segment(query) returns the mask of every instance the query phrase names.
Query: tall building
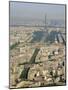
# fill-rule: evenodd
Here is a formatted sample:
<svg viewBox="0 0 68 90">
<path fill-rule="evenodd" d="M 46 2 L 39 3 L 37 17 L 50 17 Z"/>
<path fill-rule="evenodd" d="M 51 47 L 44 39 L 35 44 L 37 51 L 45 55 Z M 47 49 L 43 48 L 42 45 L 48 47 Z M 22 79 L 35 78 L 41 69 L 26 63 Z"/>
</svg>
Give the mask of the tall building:
<svg viewBox="0 0 68 90">
<path fill-rule="evenodd" d="M 47 23 L 46 18 L 46 13 L 45 16 L 45 30 L 46 28 L 46 21 Z"/>
</svg>

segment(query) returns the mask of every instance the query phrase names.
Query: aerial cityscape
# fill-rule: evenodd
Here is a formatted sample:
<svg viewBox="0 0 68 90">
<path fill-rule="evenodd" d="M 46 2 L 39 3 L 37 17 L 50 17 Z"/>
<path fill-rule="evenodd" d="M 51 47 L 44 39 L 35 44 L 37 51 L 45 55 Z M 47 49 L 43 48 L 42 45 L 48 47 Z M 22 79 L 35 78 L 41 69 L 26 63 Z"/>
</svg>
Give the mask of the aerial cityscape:
<svg viewBox="0 0 68 90">
<path fill-rule="evenodd" d="M 10 39 L 9 54 L 10 52 L 9 58 L 10 56 L 9 65 L 9 73 L 10 77 L 9 78 L 10 88 L 25 88 L 38 87 L 55 86 L 61 86 L 66 85 L 66 40 L 65 15 L 65 5 L 61 5 L 57 4 L 58 5 L 52 4 L 44 4 L 38 3 L 12 2 L 11 0 L 10 5 L 10 28 L 9 32 L 10 34 Z"/>
</svg>

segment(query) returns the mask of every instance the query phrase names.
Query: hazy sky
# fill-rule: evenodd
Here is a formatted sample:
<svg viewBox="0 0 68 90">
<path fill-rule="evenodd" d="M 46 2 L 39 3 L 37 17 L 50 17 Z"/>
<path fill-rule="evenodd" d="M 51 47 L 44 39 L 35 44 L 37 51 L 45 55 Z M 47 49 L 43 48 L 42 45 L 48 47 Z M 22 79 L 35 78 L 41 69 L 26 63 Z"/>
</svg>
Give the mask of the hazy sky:
<svg viewBox="0 0 68 90">
<path fill-rule="evenodd" d="M 47 19 L 60 19 L 65 20 L 65 5 L 59 5 L 49 4 L 45 4 L 31 3 L 16 2 L 10 2 L 10 24 L 17 24 L 15 23 L 20 24 L 21 23 L 22 25 L 23 22 L 27 22 L 29 20 L 44 20 L 45 16 L 46 13 Z"/>
</svg>

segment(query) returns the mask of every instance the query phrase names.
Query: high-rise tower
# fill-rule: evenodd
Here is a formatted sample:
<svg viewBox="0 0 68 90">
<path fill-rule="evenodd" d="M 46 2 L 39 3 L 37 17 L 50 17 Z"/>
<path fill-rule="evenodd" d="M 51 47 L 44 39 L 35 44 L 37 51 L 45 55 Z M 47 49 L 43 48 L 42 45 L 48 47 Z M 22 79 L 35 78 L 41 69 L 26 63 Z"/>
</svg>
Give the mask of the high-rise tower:
<svg viewBox="0 0 68 90">
<path fill-rule="evenodd" d="M 45 30 L 46 28 L 46 13 L 45 15 Z"/>
</svg>

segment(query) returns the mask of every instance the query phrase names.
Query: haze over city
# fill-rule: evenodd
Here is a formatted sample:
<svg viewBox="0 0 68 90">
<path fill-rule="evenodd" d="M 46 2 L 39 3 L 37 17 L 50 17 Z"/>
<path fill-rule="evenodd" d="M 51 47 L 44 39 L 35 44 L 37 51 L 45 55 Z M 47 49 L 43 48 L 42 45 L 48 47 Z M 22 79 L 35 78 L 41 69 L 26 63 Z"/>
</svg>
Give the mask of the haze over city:
<svg viewBox="0 0 68 90">
<path fill-rule="evenodd" d="M 17 25 L 28 24 L 32 24 L 30 23 L 35 24 L 41 24 L 39 23 L 44 24 L 45 18 L 45 14 L 47 16 L 46 19 L 47 19 L 47 23 L 48 23 L 52 20 L 53 21 L 57 21 L 57 24 L 59 21 L 62 25 L 65 21 L 65 5 L 59 5 L 51 4 L 47 4 L 33 3 L 26 3 L 22 2 L 24 3 L 18 2 L 11 2 L 10 5 L 10 25 Z"/>
</svg>

